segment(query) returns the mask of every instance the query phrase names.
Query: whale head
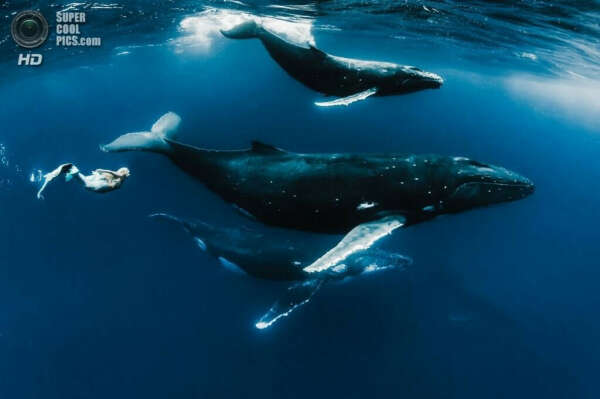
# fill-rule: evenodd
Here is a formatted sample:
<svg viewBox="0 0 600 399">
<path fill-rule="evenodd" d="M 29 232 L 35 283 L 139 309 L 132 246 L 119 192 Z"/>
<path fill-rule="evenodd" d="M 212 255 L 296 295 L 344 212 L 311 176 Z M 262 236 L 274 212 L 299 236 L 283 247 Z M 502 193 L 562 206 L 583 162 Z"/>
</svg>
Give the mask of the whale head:
<svg viewBox="0 0 600 399">
<path fill-rule="evenodd" d="M 396 94 L 409 93 L 426 89 L 436 89 L 441 87 L 444 82 L 443 78 L 435 73 L 427 72 L 412 66 L 399 66 L 385 77 L 378 88 L 378 93 L 382 95 L 389 94 L 389 95 Z"/>
<path fill-rule="evenodd" d="M 458 157 L 452 159 L 452 164 L 444 181 L 440 202 L 444 212 L 458 212 L 472 208 L 505 202 L 520 200 L 532 194 L 535 189 L 533 182 L 527 178 L 505 168 L 486 164 L 466 158 Z"/>
</svg>

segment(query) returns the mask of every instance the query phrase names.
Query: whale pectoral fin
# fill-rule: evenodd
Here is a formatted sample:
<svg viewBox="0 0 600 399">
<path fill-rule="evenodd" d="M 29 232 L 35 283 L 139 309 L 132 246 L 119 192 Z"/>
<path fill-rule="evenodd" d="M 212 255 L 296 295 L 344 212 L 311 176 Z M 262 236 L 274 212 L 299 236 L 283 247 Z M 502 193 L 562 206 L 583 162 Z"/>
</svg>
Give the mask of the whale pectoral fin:
<svg viewBox="0 0 600 399">
<path fill-rule="evenodd" d="M 363 251 L 371 247 L 374 243 L 392 233 L 391 232 L 405 224 L 406 220 L 403 216 L 389 216 L 373 221 L 361 224 L 351 230 L 337 245 L 311 264 L 303 269 L 306 273 L 319 273 L 341 264 L 350 256 L 360 251 Z"/>
<path fill-rule="evenodd" d="M 330 101 L 324 102 L 315 102 L 315 105 L 323 107 L 338 106 L 347 106 L 355 102 L 363 100 L 377 93 L 377 89 L 378 88 L 374 87 L 358 93 L 349 96 Z"/>
<path fill-rule="evenodd" d="M 283 317 L 287 316 L 295 310 L 303 305 L 307 304 L 322 285 L 325 280 L 319 279 L 313 279 L 292 285 L 288 287 L 284 295 L 274 303 L 267 313 L 263 315 L 255 325 L 256 328 L 261 329 L 267 328 Z"/>
</svg>

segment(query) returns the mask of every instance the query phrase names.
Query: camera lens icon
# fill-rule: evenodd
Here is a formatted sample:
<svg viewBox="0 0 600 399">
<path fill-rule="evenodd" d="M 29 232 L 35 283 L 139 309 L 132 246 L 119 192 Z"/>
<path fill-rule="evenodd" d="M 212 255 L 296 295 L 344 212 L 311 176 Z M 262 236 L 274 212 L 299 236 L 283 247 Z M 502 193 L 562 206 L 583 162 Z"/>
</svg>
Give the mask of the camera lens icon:
<svg viewBox="0 0 600 399">
<path fill-rule="evenodd" d="M 48 23 L 42 14 L 36 11 L 29 10 L 21 12 L 14 17 L 11 24 L 11 33 L 13 38 L 18 45 L 25 48 L 36 48 L 43 44 L 47 39 L 49 30 Z"/>
</svg>

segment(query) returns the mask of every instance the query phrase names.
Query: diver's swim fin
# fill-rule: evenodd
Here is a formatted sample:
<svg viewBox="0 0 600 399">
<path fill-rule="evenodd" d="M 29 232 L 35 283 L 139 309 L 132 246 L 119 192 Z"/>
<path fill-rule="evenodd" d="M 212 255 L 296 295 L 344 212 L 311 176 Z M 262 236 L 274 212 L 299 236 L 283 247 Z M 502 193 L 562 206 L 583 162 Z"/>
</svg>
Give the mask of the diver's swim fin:
<svg viewBox="0 0 600 399">
<path fill-rule="evenodd" d="M 281 318 L 287 316 L 296 309 L 309 302 L 314 295 L 320 288 L 325 280 L 319 279 L 313 279 L 297 283 L 289 287 L 288 287 L 283 297 L 276 301 L 266 314 L 262 316 L 260 320 L 254 326 L 259 329 L 264 329 L 269 327 Z"/>
<path fill-rule="evenodd" d="M 357 93 L 349 96 L 330 101 L 324 102 L 315 102 L 315 105 L 322 107 L 339 106 L 344 105 L 342 106 L 347 106 L 355 102 L 363 100 L 377 93 L 377 88 L 373 87 L 362 92 Z"/>
</svg>

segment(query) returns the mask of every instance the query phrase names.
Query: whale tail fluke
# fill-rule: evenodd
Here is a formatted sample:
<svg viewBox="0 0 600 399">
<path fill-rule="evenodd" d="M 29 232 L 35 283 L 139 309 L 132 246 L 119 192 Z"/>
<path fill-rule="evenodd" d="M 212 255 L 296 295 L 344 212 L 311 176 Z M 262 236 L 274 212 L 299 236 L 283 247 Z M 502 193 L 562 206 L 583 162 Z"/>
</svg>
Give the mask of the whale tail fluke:
<svg viewBox="0 0 600 399">
<path fill-rule="evenodd" d="M 225 37 L 235 39 L 246 39 L 258 37 L 260 26 L 257 22 L 253 20 L 249 20 L 234 27 L 228 30 L 221 30 L 221 32 Z"/>
<path fill-rule="evenodd" d="M 155 122 L 150 131 L 128 133 L 120 136 L 109 144 L 99 146 L 101 150 L 107 152 L 136 151 L 147 151 L 164 152 L 169 150 L 169 145 L 164 139 L 174 139 L 182 118 L 173 112 L 168 112 Z"/>
</svg>

